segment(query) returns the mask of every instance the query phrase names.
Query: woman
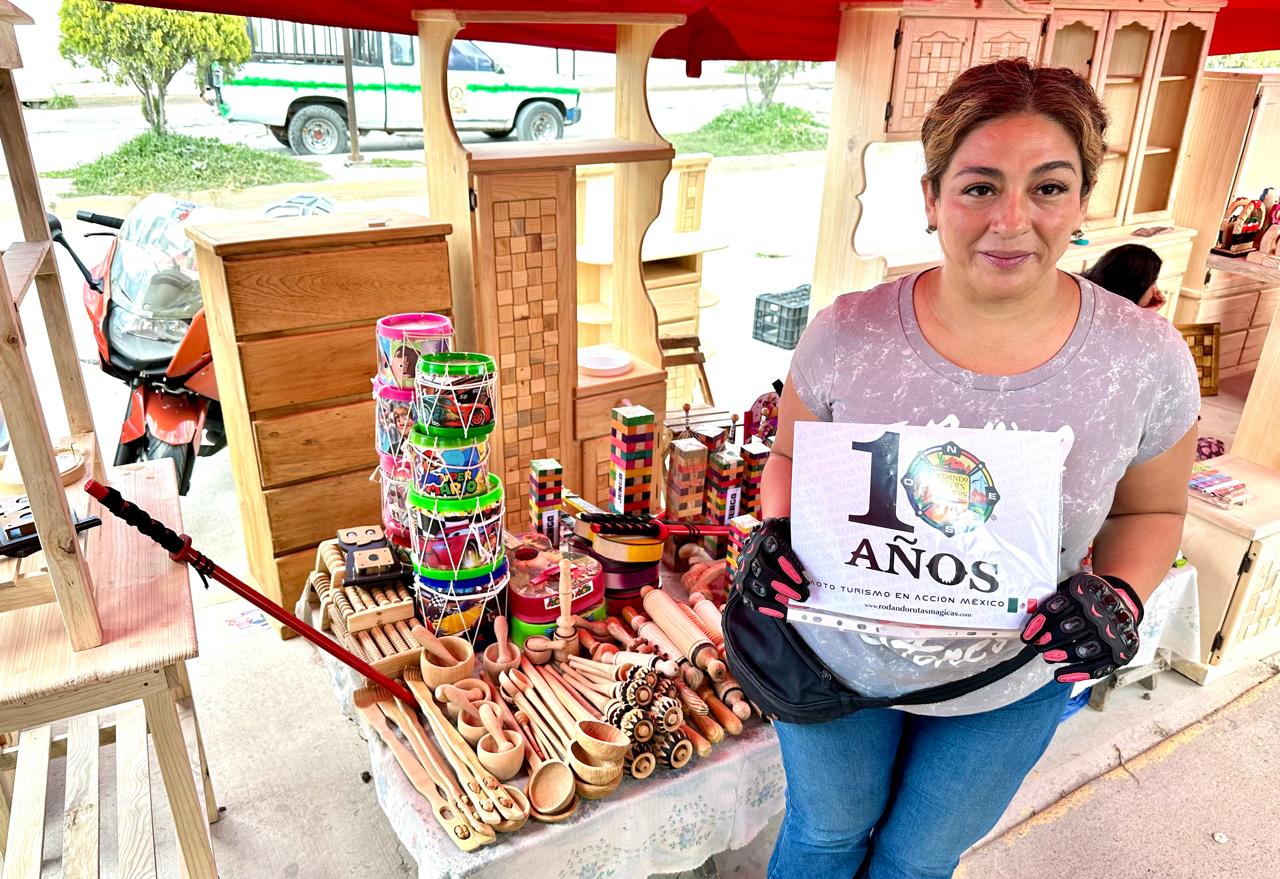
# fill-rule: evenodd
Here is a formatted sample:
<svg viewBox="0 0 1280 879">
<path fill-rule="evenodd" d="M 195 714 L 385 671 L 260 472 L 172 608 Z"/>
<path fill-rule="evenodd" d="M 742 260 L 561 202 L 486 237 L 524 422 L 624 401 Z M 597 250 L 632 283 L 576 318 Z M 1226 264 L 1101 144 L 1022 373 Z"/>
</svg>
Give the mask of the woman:
<svg viewBox="0 0 1280 879">
<path fill-rule="evenodd" d="M 1161 258 L 1152 249 L 1140 244 L 1125 244 L 1112 249 L 1102 256 L 1083 276 L 1098 286 L 1133 302 L 1142 308 L 1157 310 L 1167 302 L 1156 284 L 1162 264 Z"/>
<path fill-rule="evenodd" d="M 1055 267 L 1071 237 L 1079 235 L 1104 149 L 1105 112 L 1088 84 L 1069 70 L 1030 67 L 1025 60 L 1005 60 L 967 70 L 934 105 L 921 130 L 927 168 L 921 183 L 931 232 L 938 232 L 944 256 L 941 267 L 839 298 L 815 318 L 800 341 L 783 394 L 777 437 L 763 479 L 764 524 L 746 547 L 764 566 L 744 563 L 738 580 L 746 604 L 775 617 L 808 594 L 807 581 L 789 546 L 794 424 L 806 420 L 1052 431 L 1065 438 L 1060 584 L 1018 638 L 913 640 L 861 635 L 807 624 L 794 627 L 835 676 L 862 695 L 894 695 L 973 675 L 1033 642 L 1044 657 L 968 697 L 902 710 L 868 710 L 816 725 L 777 724 L 788 783 L 787 812 L 770 866 L 770 877 L 950 877 L 962 853 L 991 829 L 1052 737 L 1074 681 L 1103 676 L 1133 657 L 1142 604 L 1164 577 L 1179 547 L 1199 400 L 1194 369 L 1182 339 L 1169 323 Z M 1091 541 L 1096 577 L 1078 572 Z"/>
</svg>

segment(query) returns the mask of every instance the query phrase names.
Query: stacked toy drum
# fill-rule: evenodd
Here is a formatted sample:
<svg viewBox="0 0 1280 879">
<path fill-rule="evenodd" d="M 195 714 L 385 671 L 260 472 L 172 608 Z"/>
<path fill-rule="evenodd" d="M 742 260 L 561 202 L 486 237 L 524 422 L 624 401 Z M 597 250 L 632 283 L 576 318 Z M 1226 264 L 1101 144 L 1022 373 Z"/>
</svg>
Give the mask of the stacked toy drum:
<svg viewBox="0 0 1280 879">
<path fill-rule="evenodd" d="M 414 386 L 417 364 L 423 355 L 447 352 L 451 346 L 452 326 L 449 317 L 431 313 L 407 313 L 385 316 L 378 321 L 376 334 L 378 370 L 374 380 L 376 423 L 375 434 L 380 463 L 379 471 L 382 493 L 382 517 L 387 538 L 405 554 L 410 548 L 408 501 L 412 473 L 407 444 L 414 424 Z"/>
<path fill-rule="evenodd" d="M 417 421 L 405 442 L 410 463 L 408 514 L 416 594 L 421 617 L 440 634 L 475 636 L 490 600 L 501 595 L 508 582 L 508 564 L 503 545 L 504 492 L 499 476 L 489 473 L 489 440 L 495 426 L 493 406 L 496 364 L 484 354 L 457 352 L 424 353 L 416 364 L 414 407 Z"/>
</svg>

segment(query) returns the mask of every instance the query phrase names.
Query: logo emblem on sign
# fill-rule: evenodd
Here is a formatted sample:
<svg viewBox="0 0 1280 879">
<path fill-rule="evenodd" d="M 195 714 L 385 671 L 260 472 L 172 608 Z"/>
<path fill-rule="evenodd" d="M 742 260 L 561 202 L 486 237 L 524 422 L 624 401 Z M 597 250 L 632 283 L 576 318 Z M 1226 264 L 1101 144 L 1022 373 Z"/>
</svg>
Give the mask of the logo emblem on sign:
<svg viewBox="0 0 1280 879">
<path fill-rule="evenodd" d="M 1000 496 L 987 466 L 974 455 L 952 442 L 925 449 L 915 456 L 901 480 L 913 509 L 920 519 L 948 536 L 975 530 L 987 522 Z"/>
</svg>

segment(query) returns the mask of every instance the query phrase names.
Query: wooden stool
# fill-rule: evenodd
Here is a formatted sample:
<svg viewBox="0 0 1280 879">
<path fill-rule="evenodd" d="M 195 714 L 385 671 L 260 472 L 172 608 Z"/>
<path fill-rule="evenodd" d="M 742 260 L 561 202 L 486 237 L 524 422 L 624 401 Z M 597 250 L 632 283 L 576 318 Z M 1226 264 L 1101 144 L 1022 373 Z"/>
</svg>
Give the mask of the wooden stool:
<svg viewBox="0 0 1280 879">
<path fill-rule="evenodd" d="M 103 738 L 116 741 L 121 825 L 121 859 L 154 870 L 154 850 L 149 841 L 149 806 L 142 807 L 142 794 L 149 790 L 137 768 L 147 766 L 146 733 L 150 732 L 173 815 L 185 873 L 193 879 L 217 879 L 207 826 L 218 814 L 193 705 L 191 711 L 205 797 L 204 811 L 198 799 L 176 703 L 190 697 L 184 662 L 198 653 L 187 569 L 169 561 L 147 538 L 112 516 L 88 535 L 85 559 L 94 576 L 97 609 L 103 635 L 102 646 L 76 651 L 70 645 L 57 604 L 48 603 L 0 614 L 0 730 L 20 732 L 11 826 L 8 806 L 0 797 L 0 842 L 7 834 L 2 879 L 38 878 L 42 859 L 45 783 L 50 755 L 68 748 L 67 825 L 64 843 L 66 875 L 96 876 L 98 863 L 96 813 L 96 744 Z M 113 470 L 112 483 L 127 497 L 175 527 L 180 523 L 176 478 L 171 463 L 160 461 Z M 71 717 L 67 738 L 59 743 L 50 738 L 50 723 Z M 117 706 L 115 726 L 99 730 L 97 712 Z"/>
<path fill-rule="evenodd" d="M 682 366 L 691 366 L 696 369 L 700 388 L 706 405 L 711 407 L 715 405 L 705 367 L 705 356 L 701 349 L 700 339 L 697 335 L 660 337 L 659 342 L 662 353 L 662 367 L 669 370 Z"/>
</svg>

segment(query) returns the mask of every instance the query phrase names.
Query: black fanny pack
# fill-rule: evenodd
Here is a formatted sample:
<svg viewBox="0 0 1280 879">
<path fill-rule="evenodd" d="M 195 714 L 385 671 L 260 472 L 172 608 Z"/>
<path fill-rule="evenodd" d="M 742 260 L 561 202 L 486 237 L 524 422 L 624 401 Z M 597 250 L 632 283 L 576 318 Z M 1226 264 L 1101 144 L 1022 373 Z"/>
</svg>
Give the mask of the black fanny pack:
<svg viewBox="0 0 1280 879">
<path fill-rule="evenodd" d="M 1039 655 L 1033 646 L 1026 646 L 1014 656 L 973 676 L 892 697 L 872 697 L 860 695 L 840 682 L 787 622 L 756 612 L 743 602 L 740 588 L 735 586 L 730 591 L 722 616 L 725 650 L 730 669 L 745 693 L 768 718 L 796 724 L 815 724 L 840 718 L 864 709 L 937 703 L 956 698 L 985 687 L 1017 670 Z"/>
</svg>

